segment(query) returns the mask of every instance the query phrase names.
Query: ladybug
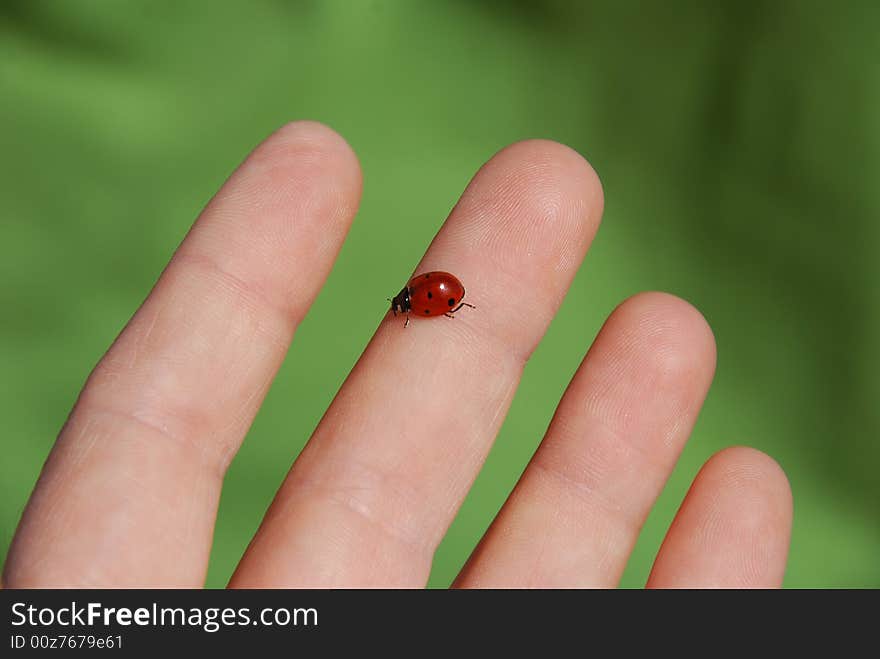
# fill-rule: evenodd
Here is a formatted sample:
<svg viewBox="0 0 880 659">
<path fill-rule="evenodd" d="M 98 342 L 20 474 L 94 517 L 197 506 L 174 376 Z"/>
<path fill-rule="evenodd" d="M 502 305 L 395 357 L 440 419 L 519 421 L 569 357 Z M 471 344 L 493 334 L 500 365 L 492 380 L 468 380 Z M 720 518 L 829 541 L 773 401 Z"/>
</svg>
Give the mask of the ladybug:
<svg viewBox="0 0 880 659">
<path fill-rule="evenodd" d="M 398 295 L 391 299 L 391 309 L 395 316 L 399 313 L 406 313 L 407 317 L 404 327 L 408 326 L 410 313 L 428 317 L 444 315 L 450 318 L 454 318 L 453 314 L 464 306 L 475 308 L 475 306 L 462 301 L 465 294 L 465 288 L 457 277 L 447 272 L 433 271 L 417 275 L 411 279 Z"/>
</svg>

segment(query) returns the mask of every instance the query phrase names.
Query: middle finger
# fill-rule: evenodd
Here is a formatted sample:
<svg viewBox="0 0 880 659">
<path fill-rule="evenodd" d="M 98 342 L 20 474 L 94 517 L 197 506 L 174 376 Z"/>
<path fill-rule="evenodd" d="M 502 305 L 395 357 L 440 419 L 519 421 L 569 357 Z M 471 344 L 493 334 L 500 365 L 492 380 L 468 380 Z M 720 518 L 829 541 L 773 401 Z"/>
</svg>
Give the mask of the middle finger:
<svg viewBox="0 0 880 659">
<path fill-rule="evenodd" d="M 331 405 L 279 491 L 232 580 L 231 586 L 422 586 L 427 580 L 434 552 L 480 468 L 504 418 L 526 362 L 555 313 L 599 224 L 603 202 L 600 182 L 588 163 L 573 150 L 549 141 L 527 141 L 506 148 L 482 167 L 434 240 L 416 272 L 444 269 L 460 276 L 476 309 L 463 309 L 455 318 L 414 319 L 408 328 L 389 313 Z"/>
</svg>

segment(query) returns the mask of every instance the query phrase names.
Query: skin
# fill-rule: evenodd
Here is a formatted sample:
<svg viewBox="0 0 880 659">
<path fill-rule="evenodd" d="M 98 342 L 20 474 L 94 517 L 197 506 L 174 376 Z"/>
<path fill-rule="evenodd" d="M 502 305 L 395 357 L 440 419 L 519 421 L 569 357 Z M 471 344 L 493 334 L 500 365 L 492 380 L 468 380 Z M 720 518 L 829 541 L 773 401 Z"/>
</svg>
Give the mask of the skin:
<svg viewBox="0 0 880 659">
<path fill-rule="evenodd" d="M 358 206 L 362 178 L 356 156 L 342 138 L 321 124 L 302 122 L 285 125 L 254 150 L 204 210 L 147 298 L 92 373 L 57 440 L 21 519 L 2 576 L 6 587 L 201 586 L 204 581 L 223 476 L 259 407 L 298 326 L 333 264 Z M 424 587 L 433 555 L 484 460 L 506 414 L 526 362 L 552 319 L 599 226 L 604 200 L 598 177 L 581 155 L 557 143 L 535 140 L 515 144 L 499 152 L 478 171 L 415 271 L 446 270 L 461 276 L 479 313 L 457 314 L 455 321 L 432 320 L 405 332 L 390 310 L 289 473 L 233 576 L 231 587 Z M 456 587 L 616 586 L 640 529 L 690 433 L 713 377 L 716 352 L 712 332 L 698 310 L 672 295 L 647 292 L 626 300 L 611 314 L 571 381 L 543 441 L 505 505 L 455 582 Z M 786 476 L 770 457 L 749 448 L 732 448 L 716 454 L 703 466 L 666 536 L 647 584 L 651 587 L 777 587 L 783 581 L 793 506 Z M 387 409 L 419 409 L 421 414 L 387 424 Z M 517 305 L 498 304 L 511 285 L 518 293 Z M 420 369 L 408 368 L 408 354 L 421 354 Z"/>
</svg>

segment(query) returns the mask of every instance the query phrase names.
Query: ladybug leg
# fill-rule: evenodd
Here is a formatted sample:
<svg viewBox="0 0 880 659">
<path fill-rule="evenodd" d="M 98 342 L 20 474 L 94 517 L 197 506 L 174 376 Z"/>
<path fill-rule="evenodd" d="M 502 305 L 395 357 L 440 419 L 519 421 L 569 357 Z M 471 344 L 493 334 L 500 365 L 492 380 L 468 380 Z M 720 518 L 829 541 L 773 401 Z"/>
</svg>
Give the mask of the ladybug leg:
<svg viewBox="0 0 880 659">
<path fill-rule="evenodd" d="M 466 293 L 466 292 L 463 288 L 462 294 L 462 298 L 461 296 L 460 303 L 456 307 L 445 314 L 446 315 L 452 317 L 450 314 L 453 314 L 459 310 L 464 306 L 475 309 L 476 307 L 473 305 L 462 301 Z"/>
<path fill-rule="evenodd" d="M 410 322 L 410 317 L 408 311 L 407 314 L 404 327 L 406 328 Z"/>
</svg>

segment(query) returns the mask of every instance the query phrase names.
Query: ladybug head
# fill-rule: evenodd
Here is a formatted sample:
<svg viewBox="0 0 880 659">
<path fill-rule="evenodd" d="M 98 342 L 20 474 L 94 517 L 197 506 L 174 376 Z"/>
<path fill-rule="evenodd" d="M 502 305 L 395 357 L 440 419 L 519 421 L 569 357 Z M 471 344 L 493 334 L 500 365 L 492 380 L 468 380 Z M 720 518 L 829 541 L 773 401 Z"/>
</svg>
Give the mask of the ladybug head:
<svg viewBox="0 0 880 659">
<path fill-rule="evenodd" d="M 391 309 L 395 315 L 398 313 L 405 313 L 409 312 L 411 308 L 410 297 L 408 287 L 404 287 L 397 296 L 394 297 L 391 301 Z"/>
</svg>

